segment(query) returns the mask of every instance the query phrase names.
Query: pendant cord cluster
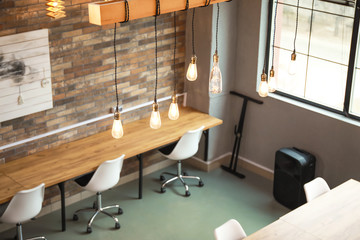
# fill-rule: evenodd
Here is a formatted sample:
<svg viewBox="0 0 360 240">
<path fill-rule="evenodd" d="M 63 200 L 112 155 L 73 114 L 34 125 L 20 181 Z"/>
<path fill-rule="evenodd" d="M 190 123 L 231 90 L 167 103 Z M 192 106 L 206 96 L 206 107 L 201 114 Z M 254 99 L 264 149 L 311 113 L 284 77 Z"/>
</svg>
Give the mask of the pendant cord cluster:
<svg viewBox="0 0 360 240">
<path fill-rule="evenodd" d="M 275 41 L 276 31 L 276 27 L 277 11 L 278 3 L 276 0 L 275 5 L 274 20 L 274 26 L 273 39 L 272 54 L 272 67 L 274 64 L 274 55 Z"/>
<path fill-rule="evenodd" d="M 298 27 L 298 23 L 299 7 L 299 0 L 297 0 L 297 5 L 296 20 L 295 34 L 294 41 L 294 51 L 295 53 L 296 46 L 296 42 Z"/>
<path fill-rule="evenodd" d="M 195 55 L 195 38 L 194 33 L 195 35 L 194 30 L 194 26 L 195 22 L 194 24 L 195 20 L 194 21 L 195 17 L 195 8 L 193 8 L 192 23 L 192 52 L 194 57 Z"/>
<path fill-rule="evenodd" d="M 116 100 L 117 106 L 116 104 L 116 109 L 118 109 L 119 103 L 118 93 L 117 82 L 117 63 L 116 46 L 116 22 L 114 25 L 114 49 L 115 65 L 115 73 L 114 77 L 115 85 L 116 96 Z"/>
<path fill-rule="evenodd" d="M 176 34 L 176 12 L 174 12 L 174 52 L 173 57 L 174 73 L 174 94 L 176 94 L 177 81 L 176 76 L 176 41 L 177 43 Z"/>
<path fill-rule="evenodd" d="M 219 10 L 220 6 L 219 8 L 219 3 L 217 3 L 217 13 L 216 28 L 216 54 L 218 51 L 218 30 L 219 16 Z"/>
</svg>

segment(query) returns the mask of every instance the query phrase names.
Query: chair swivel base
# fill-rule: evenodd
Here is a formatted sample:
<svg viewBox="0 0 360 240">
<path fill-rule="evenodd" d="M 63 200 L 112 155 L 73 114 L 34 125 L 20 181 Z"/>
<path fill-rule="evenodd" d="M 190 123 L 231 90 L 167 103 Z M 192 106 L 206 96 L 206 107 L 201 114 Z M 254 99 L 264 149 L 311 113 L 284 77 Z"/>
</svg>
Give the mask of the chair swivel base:
<svg viewBox="0 0 360 240">
<path fill-rule="evenodd" d="M 104 210 L 112 208 L 118 208 L 118 214 L 122 214 L 123 212 L 119 205 L 114 205 L 103 207 L 102 208 L 101 197 L 101 193 L 99 192 L 97 192 L 97 199 L 95 203 L 94 201 L 93 208 L 89 208 L 81 209 L 76 211 L 73 216 L 73 220 L 76 221 L 78 220 L 78 213 L 83 212 L 94 212 L 94 213 L 88 222 L 86 232 L 91 234 L 92 230 L 91 226 L 96 216 L 100 213 L 102 213 L 112 218 L 115 222 L 115 229 L 120 229 L 120 225 L 118 220 L 116 217 L 109 213 Z"/>
<path fill-rule="evenodd" d="M 23 240 L 22 230 L 22 226 L 21 223 L 17 223 L 16 225 L 16 229 L 17 233 L 15 237 L 16 240 Z M 37 236 L 39 237 L 34 237 L 26 239 L 27 240 L 37 240 L 41 239 L 44 240 L 48 240 L 43 236 Z"/>
<path fill-rule="evenodd" d="M 162 173 L 161 177 L 160 175 L 160 180 L 164 182 L 165 178 L 163 175 L 163 174 L 167 174 L 173 176 L 173 177 L 166 181 L 162 184 L 160 192 L 163 193 L 167 192 L 166 191 L 165 186 L 170 183 L 176 180 L 180 180 L 183 184 L 185 188 L 185 196 L 187 197 L 191 195 L 189 191 L 189 187 L 188 186 L 185 182 L 184 179 L 197 179 L 199 182 L 198 186 L 203 188 L 204 184 L 200 177 L 194 176 L 188 176 L 184 171 L 184 175 L 182 175 L 181 165 L 181 161 L 178 161 L 177 164 L 177 174 L 175 174 L 167 172 Z"/>
</svg>

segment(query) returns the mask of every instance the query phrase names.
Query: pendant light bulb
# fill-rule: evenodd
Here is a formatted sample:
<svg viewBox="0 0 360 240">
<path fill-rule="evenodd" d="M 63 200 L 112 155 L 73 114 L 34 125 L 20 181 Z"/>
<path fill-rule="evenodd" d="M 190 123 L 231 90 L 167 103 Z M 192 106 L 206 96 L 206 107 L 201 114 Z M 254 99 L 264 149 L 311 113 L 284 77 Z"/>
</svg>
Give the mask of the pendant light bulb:
<svg viewBox="0 0 360 240">
<path fill-rule="evenodd" d="M 122 137 L 124 133 L 123 130 L 123 128 L 120 117 L 120 113 L 117 106 L 114 115 L 114 120 L 112 130 L 112 134 L 113 138 L 118 139 Z"/>
<path fill-rule="evenodd" d="M 177 102 L 177 98 L 175 94 L 172 97 L 172 101 L 169 108 L 168 116 L 170 120 L 177 120 L 179 117 L 179 110 Z"/>
<path fill-rule="evenodd" d="M 295 75 L 297 70 L 296 61 L 296 56 L 295 49 L 291 55 L 291 60 L 289 64 L 288 73 L 291 75 Z"/>
<path fill-rule="evenodd" d="M 161 126 L 161 119 L 160 115 L 159 108 L 158 104 L 155 101 L 153 104 L 153 109 L 151 114 L 150 123 L 150 127 L 154 129 L 159 129 Z"/>
<path fill-rule="evenodd" d="M 270 71 L 270 74 L 268 84 L 269 92 L 275 92 L 277 86 L 275 76 L 275 72 L 273 66 L 272 67 Z"/>
<path fill-rule="evenodd" d="M 213 56 L 213 66 L 210 75 L 209 85 L 209 89 L 210 93 L 217 94 L 222 92 L 222 77 L 219 65 L 219 57 L 217 54 L 217 50 Z"/>
<path fill-rule="evenodd" d="M 268 84 L 266 80 L 267 76 L 264 70 L 263 69 L 263 73 L 261 75 L 261 81 L 259 87 L 259 92 L 258 92 L 260 97 L 267 97 L 268 95 L 268 93 L 269 89 Z"/>
<path fill-rule="evenodd" d="M 196 80 L 198 75 L 197 70 L 197 66 L 196 64 L 197 58 L 194 54 L 191 58 L 191 59 L 187 72 L 186 76 L 189 81 L 194 81 Z"/>
</svg>

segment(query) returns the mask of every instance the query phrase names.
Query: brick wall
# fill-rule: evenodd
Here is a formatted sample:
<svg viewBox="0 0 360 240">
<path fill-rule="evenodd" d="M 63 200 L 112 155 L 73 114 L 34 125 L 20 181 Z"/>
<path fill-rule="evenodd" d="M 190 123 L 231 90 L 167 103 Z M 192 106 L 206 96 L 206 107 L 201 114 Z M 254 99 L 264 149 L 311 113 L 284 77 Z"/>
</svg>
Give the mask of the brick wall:
<svg viewBox="0 0 360 240">
<path fill-rule="evenodd" d="M 114 80 L 113 24 L 102 26 L 88 24 L 88 13 L 87 4 L 91 1 L 75 0 L 71 1 L 65 0 L 66 18 L 54 20 L 46 16 L 46 1 L 42 0 L 17 1 L 4 0 L 0 2 L 0 37 L 45 28 L 49 28 L 49 40 L 52 75 L 53 109 L 40 112 L 0 123 L 0 146 L 11 143 L 97 117 L 102 116 L 109 113 L 109 109 L 116 104 Z M 153 100 L 155 76 L 155 66 L 154 17 L 143 18 L 118 25 L 117 34 L 118 82 L 120 103 L 124 109 Z M 94 134 L 109 129 L 112 124 L 112 118 L 97 122 L 11 148 L 0 150 L 0 159 L 5 158 L 6 162 Z M 174 43 L 173 14 L 163 14 L 158 19 L 158 69 L 159 73 L 158 98 L 171 95 L 174 81 L 172 60 Z M 183 91 L 185 43 L 185 30 L 186 12 L 177 12 L 177 56 L 176 63 L 178 86 L 178 93 Z M 124 123 L 150 116 L 151 106 L 121 115 Z M 131 160 L 124 164 L 124 174 L 135 171 L 137 161 Z M 57 190 L 49 188 L 47 192 L 47 199 L 54 197 Z M 160 103 L 160 109 L 164 110 L 168 108 L 170 102 Z M 67 194 L 77 192 L 72 187 Z M 154 160 L 144 164 L 153 164 Z"/>
</svg>

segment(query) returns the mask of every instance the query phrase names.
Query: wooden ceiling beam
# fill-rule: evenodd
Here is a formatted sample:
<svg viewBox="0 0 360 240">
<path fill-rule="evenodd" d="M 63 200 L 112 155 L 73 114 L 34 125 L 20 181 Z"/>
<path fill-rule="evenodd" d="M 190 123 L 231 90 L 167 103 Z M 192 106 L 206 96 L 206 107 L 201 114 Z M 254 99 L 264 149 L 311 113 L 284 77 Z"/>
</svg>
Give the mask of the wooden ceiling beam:
<svg viewBox="0 0 360 240">
<path fill-rule="evenodd" d="M 119 22 L 123 22 L 125 19 L 125 0 L 114 0 L 112 1 L 106 1 L 90 3 L 88 4 L 89 18 L 89 23 L 97 25 L 104 25 L 111 24 Z M 156 11 L 156 0 L 128 0 L 129 8 L 129 20 L 132 20 L 152 16 L 154 16 Z M 184 10 L 186 5 L 186 0 L 160 0 L 160 9 L 161 14 L 182 10 Z M 205 5 L 206 0 L 189 0 L 189 9 L 191 8 L 200 7 Z M 229 0 L 211 0 L 209 4 L 213 4 L 227 1 Z"/>
</svg>

